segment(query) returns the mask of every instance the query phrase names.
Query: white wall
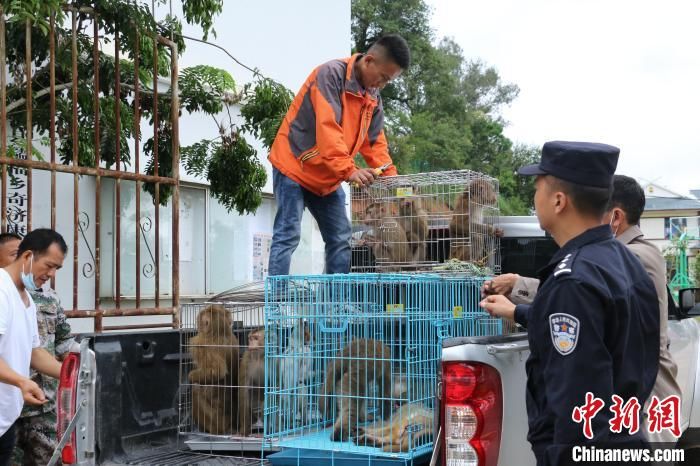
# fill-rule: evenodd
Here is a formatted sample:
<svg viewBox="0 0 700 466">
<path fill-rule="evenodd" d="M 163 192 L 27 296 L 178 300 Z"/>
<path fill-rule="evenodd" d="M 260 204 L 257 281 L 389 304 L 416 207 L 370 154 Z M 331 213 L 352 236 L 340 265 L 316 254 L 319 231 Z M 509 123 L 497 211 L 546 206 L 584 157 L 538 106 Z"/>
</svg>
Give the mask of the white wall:
<svg viewBox="0 0 700 466">
<path fill-rule="evenodd" d="M 645 236 L 646 239 L 653 240 L 664 240 L 664 218 L 641 218 L 640 223 L 640 227 Z"/>
</svg>

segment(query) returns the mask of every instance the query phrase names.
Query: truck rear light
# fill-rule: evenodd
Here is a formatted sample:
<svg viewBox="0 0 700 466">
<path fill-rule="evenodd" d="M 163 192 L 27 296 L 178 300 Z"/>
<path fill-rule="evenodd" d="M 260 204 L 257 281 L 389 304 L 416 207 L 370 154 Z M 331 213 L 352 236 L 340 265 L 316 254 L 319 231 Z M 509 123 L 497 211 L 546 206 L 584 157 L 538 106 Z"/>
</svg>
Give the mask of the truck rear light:
<svg viewBox="0 0 700 466">
<path fill-rule="evenodd" d="M 446 464 L 448 466 L 477 466 L 481 464 L 481 459 L 477 451 L 468 443 L 462 444 L 448 444 L 446 452 L 447 457 Z"/>
<path fill-rule="evenodd" d="M 446 362 L 442 366 L 443 410 L 441 418 L 444 442 L 444 465 L 449 466 L 497 466 L 500 443 L 502 416 L 502 392 L 500 376 L 493 367 L 480 363 Z"/>
<path fill-rule="evenodd" d="M 76 408 L 77 387 L 80 362 L 80 357 L 78 353 L 69 353 L 62 364 L 57 395 L 57 438 L 61 439 L 68 427 L 72 418 L 75 414 Z M 63 448 L 61 457 L 63 464 L 75 464 L 77 460 L 76 455 L 76 436 L 74 431 L 70 436 L 69 440 Z"/>
<path fill-rule="evenodd" d="M 475 436 L 479 423 L 477 416 L 472 407 L 468 405 L 466 406 L 449 406 L 445 408 L 446 426 L 446 437 L 456 441 L 461 440 L 470 440 Z"/>
<path fill-rule="evenodd" d="M 445 399 L 450 402 L 458 402 L 467 400 L 472 395 L 476 385 L 477 375 L 477 368 L 471 366 L 455 364 L 443 367 L 443 375 L 445 386 Z"/>
<path fill-rule="evenodd" d="M 448 453 L 447 466 L 475 466 L 479 465 L 479 452 L 470 442 L 475 436 L 480 425 L 477 413 L 470 405 L 458 406 L 450 405 L 445 407 L 445 434 Z"/>
</svg>

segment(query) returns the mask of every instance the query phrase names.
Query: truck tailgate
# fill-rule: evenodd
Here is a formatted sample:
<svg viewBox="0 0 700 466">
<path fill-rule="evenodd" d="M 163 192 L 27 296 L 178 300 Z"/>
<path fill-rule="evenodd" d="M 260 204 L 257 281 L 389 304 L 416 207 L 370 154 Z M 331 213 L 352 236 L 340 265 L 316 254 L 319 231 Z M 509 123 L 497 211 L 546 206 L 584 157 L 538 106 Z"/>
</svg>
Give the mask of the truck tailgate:
<svg viewBox="0 0 700 466">
<path fill-rule="evenodd" d="M 491 337 L 464 337 L 447 339 L 443 342 L 442 361 L 480 362 L 494 367 L 500 373 L 502 386 L 504 419 L 502 420 L 501 443 L 499 453 L 499 466 L 509 466 L 514 465 L 525 466 L 536 465 L 536 460 L 527 439 L 528 427 L 525 398 L 526 374 L 524 365 L 529 353 L 527 334 L 520 333 L 514 335 Z"/>
</svg>

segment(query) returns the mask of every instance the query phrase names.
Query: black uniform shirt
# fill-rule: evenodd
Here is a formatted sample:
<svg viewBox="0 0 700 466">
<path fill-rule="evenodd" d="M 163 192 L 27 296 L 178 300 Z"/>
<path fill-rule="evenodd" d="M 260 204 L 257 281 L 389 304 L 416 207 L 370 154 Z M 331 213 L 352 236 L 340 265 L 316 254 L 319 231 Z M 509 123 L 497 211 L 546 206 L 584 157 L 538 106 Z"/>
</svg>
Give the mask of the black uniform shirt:
<svg viewBox="0 0 700 466">
<path fill-rule="evenodd" d="M 653 283 L 637 258 L 624 245 L 614 240 L 609 225 L 590 229 L 566 243 L 540 273 L 541 284 L 533 304 L 516 306 L 516 321 L 527 328 L 531 353 L 527 362 L 527 406 L 529 422 L 529 439 L 540 464 L 561 464 L 556 458 L 565 459 L 569 446 L 587 444 L 643 445 L 641 415 L 640 409 L 640 431 L 632 437 L 624 427 L 621 434 L 611 434 L 608 422 L 613 415 L 610 409 L 613 394 L 620 396 L 625 402 L 636 396 L 641 406 L 650 395 L 658 371 L 659 355 L 659 320 L 658 303 Z M 594 439 L 588 440 L 583 434 L 583 425 L 571 420 L 574 407 L 584 405 L 587 391 L 606 403 L 592 421 Z"/>
</svg>

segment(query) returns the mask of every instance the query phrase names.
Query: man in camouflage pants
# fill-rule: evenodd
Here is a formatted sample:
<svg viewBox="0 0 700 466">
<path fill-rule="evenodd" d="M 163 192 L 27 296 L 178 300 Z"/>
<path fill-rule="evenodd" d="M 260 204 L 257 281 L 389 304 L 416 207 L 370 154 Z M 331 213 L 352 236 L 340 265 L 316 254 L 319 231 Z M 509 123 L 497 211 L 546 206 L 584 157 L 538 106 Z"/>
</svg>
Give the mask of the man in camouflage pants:
<svg viewBox="0 0 700 466">
<path fill-rule="evenodd" d="M 48 463 L 57 444 L 56 419 L 56 393 L 58 381 L 31 370 L 31 378 L 43 391 L 48 402 L 41 406 L 33 406 L 25 405 L 20 417 L 15 423 L 17 442 L 14 455 L 14 465 L 44 465 Z M 41 289 L 29 293 L 36 304 L 38 329 L 42 347 L 60 360 L 77 344 L 71 336 L 71 330 L 57 295 L 47 282 Z M 2 233 L 0 237 L 0 267 L 5 267 L 15 259 L 21 238 L 11 233 Z"/>
</svg>

